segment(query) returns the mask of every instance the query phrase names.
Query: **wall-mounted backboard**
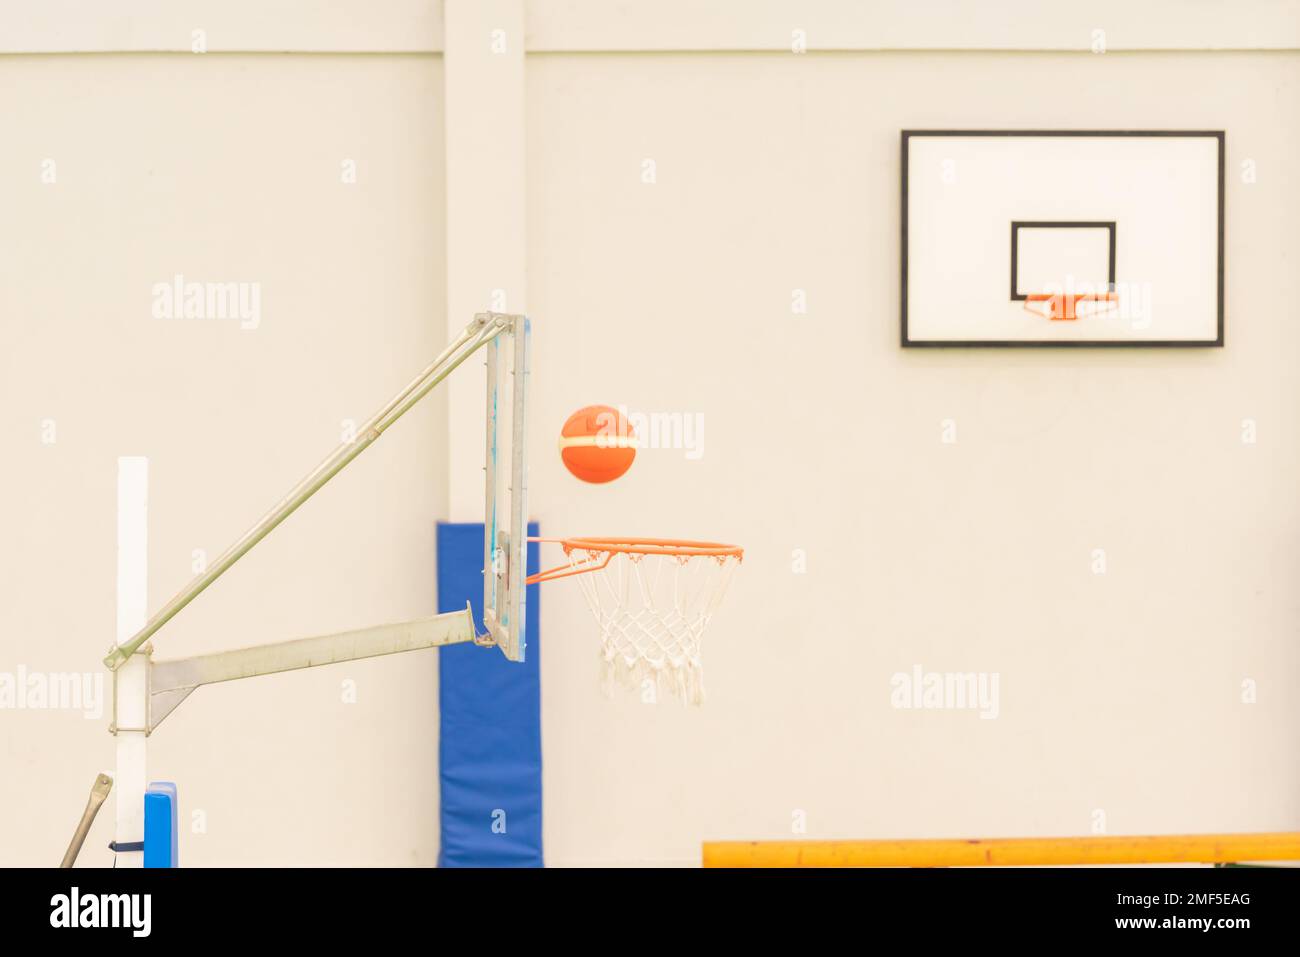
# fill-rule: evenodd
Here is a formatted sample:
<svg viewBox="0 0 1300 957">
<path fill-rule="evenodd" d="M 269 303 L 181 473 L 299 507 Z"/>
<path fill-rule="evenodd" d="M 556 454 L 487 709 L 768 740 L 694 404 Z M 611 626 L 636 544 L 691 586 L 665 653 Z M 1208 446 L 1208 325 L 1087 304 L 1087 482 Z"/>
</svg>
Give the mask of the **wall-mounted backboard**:
<svg viewBox="0 0 1300 957">
<path fill-rule="evenodd" d="M 1224 132 L 1189 131 L 912 131 L 902 131 L 901 172 L 902 345 L 907 346 L 1223 346 Z"/>
</svg>

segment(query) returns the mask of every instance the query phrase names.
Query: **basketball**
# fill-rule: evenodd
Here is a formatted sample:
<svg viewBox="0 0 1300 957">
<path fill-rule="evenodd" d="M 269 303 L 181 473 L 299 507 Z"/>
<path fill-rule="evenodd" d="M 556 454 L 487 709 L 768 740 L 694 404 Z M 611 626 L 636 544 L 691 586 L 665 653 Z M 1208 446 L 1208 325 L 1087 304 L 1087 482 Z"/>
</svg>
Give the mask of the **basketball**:
<svg viewBox="0 0 1300 957">
<path fill-rule="evenodd" d="M 592 405 L 574 412 L 566 421 L 561 431 L 559 446 L 562 460 L 570 472 L 580 480 L 595 484 L 605 483 L 621 477 L 631 466 L 636 454 L 636 437 L 624 415 L 612 406 Z"/>
</svg>

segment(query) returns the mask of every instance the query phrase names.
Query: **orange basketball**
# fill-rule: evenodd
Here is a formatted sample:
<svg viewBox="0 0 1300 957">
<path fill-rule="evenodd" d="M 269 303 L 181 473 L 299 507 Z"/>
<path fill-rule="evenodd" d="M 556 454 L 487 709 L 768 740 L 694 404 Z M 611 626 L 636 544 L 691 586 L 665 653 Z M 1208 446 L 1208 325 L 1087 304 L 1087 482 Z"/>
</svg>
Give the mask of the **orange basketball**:
<svg viewBox="0 0 1300 957">
<path fill-rule="evenodd" d="M 636 438 L 625 416 L 610 406 L 592 405 L 579 410 L 571 415 L 563 426 L 559 441 L 559 447 L 564 464 L 575 477 L 590 483 L 605 483 L 618 478 L 628 471 L 635 457 Z"/>
</svg>

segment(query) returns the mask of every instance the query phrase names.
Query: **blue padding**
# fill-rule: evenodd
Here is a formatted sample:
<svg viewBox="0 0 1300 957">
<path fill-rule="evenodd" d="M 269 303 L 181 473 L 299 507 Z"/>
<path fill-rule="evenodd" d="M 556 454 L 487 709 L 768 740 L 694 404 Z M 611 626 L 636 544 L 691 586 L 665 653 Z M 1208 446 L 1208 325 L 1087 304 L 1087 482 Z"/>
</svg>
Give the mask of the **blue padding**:
<svg viewBox="0 0 1300 957">
<path fill-rule="evenodd" d="M 173 868 L 178 866 L 178 831 L 177 788 L 173 782 L 153 782 L 147 788 L 144 799 L 144 836 L 143 867 L 148 868 Z"/>
<path fill-rule="evenodd" d="M 440 728 L 441 844 L 438 866 L 542 866 L 542 802 L 539 661 L 540 654 L 538 585 L 527 587 L 526 660 L 522 663 L 508 662 L 499 650 L 465 644 L 440 648 Z M 477 625 L 482 628 L 484 526 L 480 523 L 440 523 L 437 530 L 438 606 L 440 613 L 462 609 L 469 599 Z M 538 570 L 538 545 L 528 544 L 527 568 L 530 575 Z M 537 524 L 531 524 L 528 535 L 538 536 Z"/>
</svg>

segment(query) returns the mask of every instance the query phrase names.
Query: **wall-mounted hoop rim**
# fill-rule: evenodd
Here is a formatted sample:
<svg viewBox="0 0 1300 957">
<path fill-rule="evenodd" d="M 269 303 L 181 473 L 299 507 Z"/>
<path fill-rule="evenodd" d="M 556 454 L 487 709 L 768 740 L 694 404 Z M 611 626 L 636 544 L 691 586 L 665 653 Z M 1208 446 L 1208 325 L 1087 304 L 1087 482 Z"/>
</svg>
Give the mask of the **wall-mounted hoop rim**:
<svg viewBox="0 0 1300 957">
<path fill-rule="evenodd" d="M 1118 305 L 1120 296 L 1114 291 L 1091 293 L 1029 293 L 1024 296 L 1024 311 L 1037 316 L 1054 320 L 1071 320 L 1076 318 L 1075 311 L 1080 304 L 1090 302 L 1112 303 Z M 1047 303 L 1048 307 L 1045 311 L 1033 307 L 1033 303 Z"/>
</svg>

